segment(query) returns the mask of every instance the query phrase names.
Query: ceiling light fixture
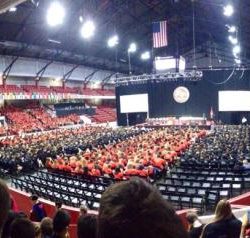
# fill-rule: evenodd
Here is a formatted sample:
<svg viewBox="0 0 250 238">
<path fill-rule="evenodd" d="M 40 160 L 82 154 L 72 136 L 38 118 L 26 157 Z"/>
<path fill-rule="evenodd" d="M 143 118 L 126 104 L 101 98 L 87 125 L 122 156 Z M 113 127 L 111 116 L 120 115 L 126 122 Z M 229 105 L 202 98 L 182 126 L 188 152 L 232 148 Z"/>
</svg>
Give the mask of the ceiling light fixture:
<svg viewBox="0 0 250 238">
<path fill-rule="evenodd" d="M 137 48 L 137 47 L 135 43 L 131 43 L 128 49 L 128 53 L 132 53 L 136 52 Z"/>
<path fill-rule="evenodd" d="M 119 40 L 119 39 L 117 35 L 115 35 L 111 37 L 108 39 L 108 43 L 107 41 L 108 47 L 110 47 L 111 48 L 116 46 L 117 44 L 118 46 Z"/>
<path fill-rule="evenodd" d="M 141 58 L 142 60 L 146 60 L 150 59 L 150 53 L 151 52 L 147 51 L 141 54 Z"/>
<path fill-rule="evenodd" d="M 55 1 L 53 2 L 52 2 L 47 12 L 47 22 L 49 26 L 54 27 L 62 24 L 64 20 L 65 16 L 65 10 L 64 8 L 59 2 Z"/>
<path fill-rule="evenodd" d="M 234 9 L 232 5 L 229 4 L 227 5 L 222 9 L 224 10 L 223 14 L 228 17 L 232 16 L 234 12 Z"/>
<path fill-rule="evenodd" d="M 82 25 L 81 29 L 80 33 L 81 31 L 81 36 L 86 39 L 87 39 L 91 38 L 94 34 L 95 30 L 95 26 L 93 21 L 89 20 L 87 21 Z"/>
</svg>

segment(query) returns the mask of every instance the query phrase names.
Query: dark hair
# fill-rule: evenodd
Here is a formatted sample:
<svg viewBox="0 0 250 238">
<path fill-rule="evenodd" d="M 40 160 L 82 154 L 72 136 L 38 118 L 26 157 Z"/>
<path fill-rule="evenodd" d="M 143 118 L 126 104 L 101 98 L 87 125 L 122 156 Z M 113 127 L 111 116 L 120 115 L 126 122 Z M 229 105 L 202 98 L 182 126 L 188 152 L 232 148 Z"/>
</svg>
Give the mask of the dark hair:
<svg viewBox="0 0 250 238">
<path fill-rule="evenodd" d="M 87 215 L 85 216 L 80 216 L 78 220 L 77 227 L 77 232 L 78 238 L 94 238 L 96 237 L 97 221 L 97 217 L 94 215 Z"/>
<path fill-rule="evenodd" d="M 101 199 L 98 220 L 98 238 L 133 238 L 137 237 L 152 238 L 186 238 L 187 234 L 179 218 L 170 204 L 167 203 L 156 189 L 145 181 L 138 178 L 133 178 L 133 179 L 115 184 L 109 187 L 103 194 Z"/>
<path fill-rule="evenodd" d="M 30 196 L 31 200 L 34 201 L 38 200 L 38 195 L 34 194 Z"/>
<path fill-rule="evenodd" d="M 0 180 L 0 231 L 1 233 L 1 229 L 4 224 L 5 221 L 8 215 L 8 213 L 10 209 L 10 204 L 11 206 L 9 191 L 7 186 L 3 180 Z"/>
<path fill-rule="evenodd" d="M 11 238 L 35 238 L 35 228 L 32 222 L 26 218 L 17 218 L 12 222 L 10 230 L 11 236 Z"/>
<path fill-rule="evenodd" d="M 55 233 L 60 233 L 62 232 L 69 226 L 70 222 L 70 218 L 69 214 L 65 211 L 63 210 L 59 210 L 55 215 L 54 219 L 53 220 L 53 229 Z"/>
<path fill-rule="evenodd" d="M 10 228 L 13 221 L 18 218 L 27 218 L 27 215 L 25 213 L 21 212 L 16 213 L 16 212 L 10 210 L 8 214 L 7 218 L 2 230 L 2 237 L 0 238 L 9 238 L 10 236 Z"/>
<path fill-rule="evenodd" d="M 192 225 L 198 218 L 197 214 L 193 212 L 188 212 L 186 216 L 187 222 Z"/>
<path fill-rule="evenodd" d="M 62 206 L 62 202 L 60 201 L 56 201 L 55 204 L 56 208 L 60 209 Z"/>
<path fill-rule="evenodd" d="M 43 218 L 40 225 L 41 231 L 42 236 L 52 236 L 53 234 L 53 220 L 51 218 L 47 217 Z"/>
</svg>

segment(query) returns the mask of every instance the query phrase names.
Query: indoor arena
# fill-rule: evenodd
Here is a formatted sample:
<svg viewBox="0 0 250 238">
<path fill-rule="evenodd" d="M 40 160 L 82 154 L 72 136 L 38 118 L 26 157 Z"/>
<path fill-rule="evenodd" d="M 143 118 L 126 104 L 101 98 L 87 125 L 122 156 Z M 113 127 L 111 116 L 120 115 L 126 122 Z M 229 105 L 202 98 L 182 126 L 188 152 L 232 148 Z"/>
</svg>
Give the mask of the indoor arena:
<svg viewBox="0 0 250 238">
<path fill-rule="evenodd" d="M 245 238 L 250 237 L 250 32 L 250 0 L 0 0 L 0 238 Z"/>
</svg>

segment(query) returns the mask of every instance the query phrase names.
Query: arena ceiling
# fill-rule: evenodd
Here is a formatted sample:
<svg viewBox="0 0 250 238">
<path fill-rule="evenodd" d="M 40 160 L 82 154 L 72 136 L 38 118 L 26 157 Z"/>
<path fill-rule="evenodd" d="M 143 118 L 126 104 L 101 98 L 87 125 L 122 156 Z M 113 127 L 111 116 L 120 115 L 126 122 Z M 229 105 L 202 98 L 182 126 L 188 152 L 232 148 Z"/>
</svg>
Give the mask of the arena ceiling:
<svg viewBox="0 0 250 238">
<path fill-rule="evenodd" d="M 110 70 L 116 70 L 124 73 L 128 71 L 128 66 L 127 52 L 128 46 L 132 41 L 138 43 L 138 52 L 131 57 L 134 73 L 151 72 L 152 61 L 141 61 L 139 52 L 152 49 L 152 21 L 168 19 L 168 34 L 169 44 L 166 48 L 154 50 L 154 55 L 182 55 L 192 50 L 193 46 L 193 3 L 195 11 L 195 35 L 197 50 L 205 56 L 211 52 L 219 57 L 223 55 L 232 60 L 233 56 L 231 52 L 232 46 L 228 39 L 228 33 L 226 25 L 235 25 L 239 28 L 238 37 L 242 50 L 241 56 L 243 60 L 250 58 L 250 32 L 249 28 L 250 18 L 250 0 L 146 0 L 60 0 L 66 8 L 66 20 L 60 27 L 52 28 L 46 24 L 46 12 L 51 0 L 30 0 L 17 5 L 17 12 L 5 12 L 0 15 L 0 54 L 18 56 L 39 58 L 89 66 Z M 84 19 L 91 18 L 95 23 L 97 27 L 96 33 L 92 39 L 87 41 L 81 38 L 79 31 L 81 24 L 79 20 L 80 15 Z M 119 35 L 120 40 L 117 50 L 108 48 L 105 41 L 115 33 Z M 235 14 L 230 18 L 223 15 L 223 6 L 232 1 L 235 8 Z M 57 40 L 60 44 L 53 42 Z M 219 45 L 219 49 L 215 49 Z"/>
</svg>

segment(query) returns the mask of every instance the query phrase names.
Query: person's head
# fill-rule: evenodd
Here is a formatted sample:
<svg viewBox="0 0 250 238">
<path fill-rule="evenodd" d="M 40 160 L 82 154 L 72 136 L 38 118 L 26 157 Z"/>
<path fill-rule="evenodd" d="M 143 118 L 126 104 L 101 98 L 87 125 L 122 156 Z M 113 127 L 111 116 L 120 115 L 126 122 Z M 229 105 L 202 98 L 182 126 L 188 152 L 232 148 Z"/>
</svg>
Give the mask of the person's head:
<svg viewBox="0 0 250 238">
<path fill-rule="evenodd" d="M 56 203 L 55 201 L 55 205 L 56 211 L 60 210 L 62 207 L 62 202 L 61 201 L 57 201 Z"/>
<path fill-rule="evenodd" d="M 1 235 L 1 230 L 8 215 L 8 213 L 10 209 L 10 197 L 9 192 L 7 186 L 4 182 L 5 181 L 0 180 L 0 233 Z"/>
<path fill-rule="evenodd" d="M 52 236 L 53 232 L 53 220 L 51 218 L 47 217 L 43 218 L 40 225 L 41 231 L 41 236 L 43 237 L 47 237 L 45 236 L 49 237 Z"/>
<path fill-rule="evenodd" d="M 10 210 L 7 217 L 4 225 L 2 230 L 2 234 L 1 238 L 9 238 L 10 236 L 10 228 L 13 221 L 18 218 L 28 218 L 26 214 L 22 212 L 18 212 L 18 213 L 11 210 Z"/>
<path fill-rule="evenodd" d="M 30 196 L 30 198 L 32 202 L 32 204 L 36 204 L 38 201 L 38 196 L 35 194 L 34 194 Z"/>
<path fill-rule="evenodd" d="M 63 237 L 67 234 L 68 230 L 68 227 L 70 223 L 70 218 L 69 214 L 66 211 L 62 210 L 58 210 L 54 218 L 53 219 L 53 229 L 55 234 L 61 237 Z"/>
<path fill-rule="evenodd" d="M 198 217 L 196 213 L 191 211 L 187 213 L 186 218 L 189 228 L 190 230 L 193 226 L 194 227 L 195 222 L 198 221 L 200 222 Z"/>
<path fill-rule="evenodd" d="M 186 217 L 188 224 L 192 225 L 198 218 L 197 214 L 193 212 L 188 212 L 186 215 Z"/>
<path fill-rule="evenodd" d="M 82 204 L 80 207 L 80 216 L 84 216 L 87 215 L 88 211 L 87 207 L 86 206 Z"/>
<path fill-rule="evenodd" d="M 26 218 L 17 218 L 12 222 L 10 230 L 10 237 L 13 238 L 35 238 L 35 228 L 32 222 Z"/>
<path fill-rule="evenodd" d="M 109 187 L 104 193 L 101 199 L 98 220 L 98 238 L 131 238 L 136 237 L 153 238 L 157 236 L 159 238 L 184 238 L 188 236 L 179 218 L 170 204 L 167 203 L 156 189 L 142 179 L 135 178 L 128 181 L 117 183 Z"/>
<path fill-rule="evenodd" d="M 41 236 L 41 230 L 40 225 L 41 224 L 37 223 L 32 224 L 34 225 L 35 231 L 35 236 L 36 238 L 40 238 Z"/>
<path fill-rule="evenodd" d="M 227 200 L 224 199 L 219 201 L 216 207 L 215 213 L 215 217 L 214 219 L 215 221 L 219 221 L 229 219 L 232 217 L 232 212 L 230 204 Z"/>
<path fill-rule="evenodd" d="M 84 216 L 80 216 L 78 220 L 77 227 L 77 232 L 78 238 L 94 238 L 96 237 L 97 221 L 97 217 L 94 215 L 86 215 Z"/>
</svg>

